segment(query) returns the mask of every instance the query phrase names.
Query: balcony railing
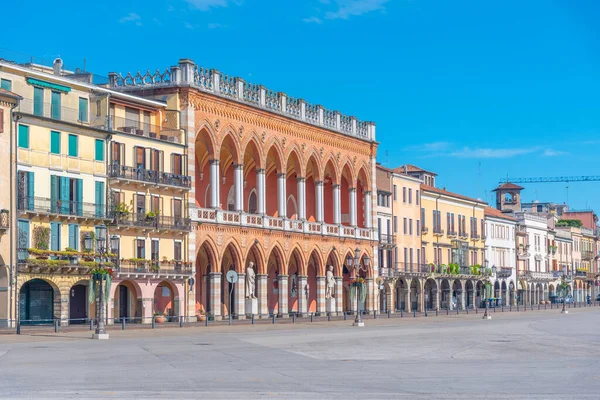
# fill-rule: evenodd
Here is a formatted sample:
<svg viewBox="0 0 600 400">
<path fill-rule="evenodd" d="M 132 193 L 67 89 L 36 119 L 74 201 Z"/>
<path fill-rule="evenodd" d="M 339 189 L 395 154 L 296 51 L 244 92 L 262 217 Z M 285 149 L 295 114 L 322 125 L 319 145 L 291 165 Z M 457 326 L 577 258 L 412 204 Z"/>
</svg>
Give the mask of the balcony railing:
<svg viewBox="0 0 600 400">
<path fill-rule="evenodd" d="M 0 230 L 5 230 L 9 229 L 10 225 L 9 210 L 3 209 L 1 210 L 0 211 Z"/>
<path fill-rule="evenodd" d="M 575 276 L 580 277 L 587 277 L 588 272 L 583 270 L 578 270 L 575 272 Z"/>
<path fill-rule="evenodd" d="M 478 240 L 480 239 L 480 235 L 476 232 L 471 232 L 471 239 L 474 240 Z"/>
<path fill-rule="evenodd" d="M 429 230 L 428 227 L 424 226 L 422 227 L 421 228 L 421 233 L 423 234 L 427 234 Z"/>
<path fill-rule="evenodd" d="M 150 170 L 115 164 L 109 166 L 109 177 L 111 177 L 128 180 L 133 180 L 161 185 L 174 186 L 184 188 L 191 188 L 191 178 L 192 177 Z"/>
<path fill-rule="evenodd" d="M 22 113 L 69 123 L 93 127 L 97 127 L 99 121 L 98 117 L 90 118 L 89 108 L 86 110 L 75 109 L 44 102 L 35 102 L 29 99 L 22 99 L 19 103 L 19 107 L 17 111 Z"/>
<path fill-rule="evenodd" d="M 594 252 L 590 250 L 584 250 L 581 252 L 581 256 L 582 260 L 589 261 L 593 260 L 594 258 Z"/>
<path fill-rule="evenodd" d="M 458 236 L 462 239 L 467 239 L 468 237 L 468 233 L 467 235 L 466 231 L 459 231 Z"/>
<path fill-rule="evenodd" d="M 112 210 L 110 214 L 114 224 L 118 226 L 125 226 L 136 227 L 144 229 L 163 230 L 176 230 L 187 231 L 191 230 L 191 222 L 190 218 L 177 217 L 157 215 L 158 216 L 149 216 L 145 213 L 124 213 Z"/>
<path fill-rule="evenodd" d="M 194 220 L 199 222 L 258 228 L 288 232 L 293 232 L 343 238 L 352 238 L 360 240 L 378 240 L 377 231 L 370 228 L 362 228 L 343 225 L 331 224 L 296 220 L 292 220 L 285 218 L 273 217 L 242 212 L 213 209 L 200 208 L 192 214 Z"/>
<path fill-rule="evenodd" d="M 547 272 L 531 271 L 527 271 L 523 274 L 526 279 L 528 279 L 532 281 L 551 281 L 556 279 L 554 275 L 554 272 Z"/>
<path fill-rule="evenodd" d="M 433 231 L 433 235 L 436 236 L 443 236 L 444 232 L 444 230 L 440 228 L 434 228 Z"/>
<path fill-rule="evenodd" d="M 152 275 L 163 274 L 184 274 L 188 275 L 192 273 L 192 263 L 181 261 L 168 261 L 170 262 L 147 260 L 143 261 L 119 260 L 115 268 L 118 273 L 125 274 L 148 274 Z"/>
<path fill-rule="evenodd" d="M 396 240 L 395 235 L 385 234 L 380 234 L 379 236 L 379 240 L 380 244 L 385 245 L 394 245 L 396 244 Z"/>
<path fill-rule="evenodd" d="M 109 218 L 104 205 L 91 203 L 52 199 L 40 197 L 24 196 L 19 196 L 17 203 L 18 210 L 22 212 L 27 212 L 52 215 L 69 216 L 88 218 L 105 219 Z"/>
<path fill-rule="evenodd" d="M 161 127 L 161 126 L 141 122 L 137 120 L 120 117 L 111 116 L 107 121 L 108 129 L 112 131 L 124 132 L 130 134 L 164 141 L 174 143 L 183 143 L 181 131 L 178 129 Z"/>
<path fill-rule="evenodd" d="M 502 268 L 498 269 L 496 274 L 497 278 L 509 278 L 511 275 L 512 277 L 513 269 L 512 267 L 511 267 L 500 267 Z"/>
<path fill-rule="evenodd" d="M 448 231 L 447 234 L 448 237 L 455 237 L 457 236 L 457 232 L 453 230 L 454 231 Z"/>
</svg>

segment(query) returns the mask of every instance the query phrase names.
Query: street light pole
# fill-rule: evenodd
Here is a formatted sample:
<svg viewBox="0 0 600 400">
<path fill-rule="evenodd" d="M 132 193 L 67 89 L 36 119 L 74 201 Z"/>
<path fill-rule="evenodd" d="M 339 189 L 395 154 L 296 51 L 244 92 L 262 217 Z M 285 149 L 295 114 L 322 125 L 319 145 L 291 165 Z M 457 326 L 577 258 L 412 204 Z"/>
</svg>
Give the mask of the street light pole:
<svg viewBox="0 0 600 400">
<path fill-rule="evenodd" d="M 564 314 L 568 314 L 568 310 L 566 310 L 566 296 L 568 284 L 567 272 L 567 268 L 565 265 L 563 268 L 563 273 L 561 277 L 561 281 L 560 288 L 561 288 L 563 301 L 563 305 L 561 313 Z"/>
<path fill-rule="evenodd" d="M 94 269 L 91 274 L 91 279 L 95 282 L 94 286 L 98 288 L 96 300 L 97 306 L 97 322 L 95 331 L 92 339 L 109 339 L 109 335 L 106 331 L 105 326 L 105 311 L 104 296 L 105 298 L 104 288 L 105 282 L 107 283 L 106 291 L 110 290 L 108 283 L 111 278 L 112 271 L 110 268 L 106 269 L 104 267 L 109 259 L 109 250 L 107 244 L 107 240 L 105 236 L 101 234 L 96 239 L 96 244 L 97 254 L 100 260 L 98 268 Z M 111 247 L 114 249 L 118 247 L 118 237 L 113 235 L 111 238 Z M 88 235 L 84 240 L 86 248 L 92 249 L 91 236 Z"/>
<path fill-rule="evenodd" d="M 346 264 L 351 267 L 354 267 L 355 277 L 356 304 L 356 313 L 355 320 L 353 326 L 360 327 L 364 327 L 364 323 L 362 320 L 361 314 L 359 308 L 359 294 L 360 288 L 358 282 L 359 273 L 361 270 L 366 271 L 370 263 L 370 258 L 366 254 L 363 258 L 364 266 L 361 266 L 360 257 L 360 249 L 356 248 L 354 253 L 354 257 L 348 255 L 346 260 Z"/>
<path fill-rule="evenodd" d="M 491 287 L 491 281 L 490 277 L 496 273 L 496 267 L 492 267 L 492 270 L 489 270 L 488 266 L 490 262 L 486 259 L 484 262 L 484 272 L 485 276 L 484 281 L 484 285 L 483 290 L 484 288 L 485 306 L 485 312 L 482 318 L 487 320 L 491 319 L 491 315 L 489 315 L 489 311 L 488 304 L 489 300 L 488 291 L 488 287 L 492 288 Z"/>
</svg>

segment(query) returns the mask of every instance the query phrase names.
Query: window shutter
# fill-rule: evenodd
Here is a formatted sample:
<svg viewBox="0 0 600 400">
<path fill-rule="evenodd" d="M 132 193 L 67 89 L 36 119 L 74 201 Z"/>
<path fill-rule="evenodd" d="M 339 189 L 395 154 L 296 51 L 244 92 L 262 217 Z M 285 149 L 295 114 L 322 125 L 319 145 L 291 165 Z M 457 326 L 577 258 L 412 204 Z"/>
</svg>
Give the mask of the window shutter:
<svg viewBox="0 0 600 400">
<path fill-rule="evenodd" d="M 0 133 L 3 133 L 4 131 L 4 110 L 2 109 L 0 109 Z"/>
<path fill-rule="evenodd" d="M 51 175 L 50 180 L 50 184 L 51 206 L 51 212 L 55 212 L 57 211 L 58 189 L 58 177 L 54 175 Z"/>
<path fill-rule="evenodd" d="M 28 209 L 33 211 L 34 207 L 34 198 L 35 194 L 34 189 L 35 186 L 34 181 L 34 172 L 27 172 L 27 197 Z"/>
<path fill-rule="evenodd" d="M 104 141 L 101 139 L 96 139 L 95 142 L 95 160 L 98 161 L 104 161 Z"/>
<path fill-rule="evenodd" d="M 103 216 L 104 212 L 104 182 L 97 182 L 99 181 L 95 182 L 95 196 L 96 212 L 96 216 L 99 217 Z"/>
<path fill-rule="evenodd" d="M 159 165 L 158 169 L 160 172 L 164 172 L 164 151 L 160 150 L 158 154 L 159 156 Z"/>
<path fill-rule="evenodd" d="M 18 132 L 18 145 L 19 147 L 28 149 L 29 147 L 29 126 L 25 125 L 19 125 Z"/>
<path fill-rule="evenodd" d="M 126 165 L 126 159 L 125 146 L 123 143 L 119 143 L 119 160 L 121 164 L 122 165 Z"/>
<path fill-rule="evenodd" d="M 187 175 L 188 167 L 188 156 L 186 155 L 182 155 L 181 158 L 182 160 L 181 175 Z M 389 198 L 388 196 L 388 200 L 389 202 Z"/>
<path fill-rule="evenodd" d="M 82 196 L 83 190 L 83 180 L 81 179 L 77 179 L 76 182 L 76 191 L 77 211 L 77 215 L 82 215 L 83 211 L 83 200 Z"/>
<path fill-rule="evenodd" d="M 68 227 L 68 236 L 69 234 L 68 243 L 69 243 L 68 247 L 76 249 L 75 245 L 74 240 L 75 242 L 75 225 L 71 224 L 69 224 Z"/>
<path fill-rule="evenodd" d="M 60 187 L 60 212 L 66 214 L 69 209 L 70 190 L 69 183 L 69 179 L 65 177 L 59 177 Z"/>
<path fill-rule="evenodd" d="M 50 240 L 51 244 L 51 250 L 55 251 L 59 251 L 60 250 L 59 237 L 59 224 L 57 223 L 52 222 L 51 224 L 50 222 L 51 228 L 51 236 Z"/>
</svg>

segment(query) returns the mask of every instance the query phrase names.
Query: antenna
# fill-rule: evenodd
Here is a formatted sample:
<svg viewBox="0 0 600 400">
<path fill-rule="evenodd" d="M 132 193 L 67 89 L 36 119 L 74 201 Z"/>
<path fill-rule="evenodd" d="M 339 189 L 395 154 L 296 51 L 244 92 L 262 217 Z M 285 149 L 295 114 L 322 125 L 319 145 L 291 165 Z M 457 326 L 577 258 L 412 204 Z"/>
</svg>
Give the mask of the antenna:
<svg viewBox="0 0 600 400">
<path fill-rule="evenodd" d="M 477 180 L 477 184 L 478 188 L 477 189 L 477 193 L 480 193 L 481 187 L 481 163 L 479 160 L 478 165 L 478 169 L 477 173 L 478 177 Z M 487 190 L 486 192 L 486 197 L 487 195 Z"/>
<path fill-rule="evenodd" d="M 566 203 L 568 206 L 569 202 L 569 190 L 568 192 L 569 187 L 567 184 L 566 189 Z"/>
</svg>

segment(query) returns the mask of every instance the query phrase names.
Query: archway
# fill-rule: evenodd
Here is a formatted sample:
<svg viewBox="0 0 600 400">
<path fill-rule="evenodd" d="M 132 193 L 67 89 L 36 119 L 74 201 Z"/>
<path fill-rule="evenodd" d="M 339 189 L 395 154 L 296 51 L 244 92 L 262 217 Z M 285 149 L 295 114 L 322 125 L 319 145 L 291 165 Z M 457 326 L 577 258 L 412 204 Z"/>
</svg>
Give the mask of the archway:
<svg viewBox="0 0 600 400">
<path fill-rule="evenodd" d="M 511 280 L 509 283 L 509 305 L 513 306 L 514 304 L 515 306 L 515 285 L 513 281 Z"/>
<path fill-rule="evenodd" d="M 129 322 L 141 322 L 142 314 L 142 308 L 141 299 L 139 299 L 141 292 L 137 286 L 133 281 L 126 280 L 121 282 L 115 287 L 114 298 L 114 315 L 117 322 L 121 322 L 124 318 Z"/>
<path fill-rule="evenodd" d="M 163 281 L 158 284 L 154 291 L 153 314 L 156 315 L 164 315 L 169 322 L 178 315 L 178 306 L 176 303 L 176 289 L 174 285 L 168 281 Z"/>
<path fill-rule="evenodd" d="M 89 281 L 81 281 L 71 287 L 69 294 L 69 324 L 82 324 L 87 322 L 94 307 L 88 304 L 89 300 L 88 292 L 89 288 Z"/>
<path fill-rule="evenodd" d="M 285 265 L 283 255 L 278 247 L 274 247 L 271 251 L 267 263 L 267 308 L 269 315 L 275 315 L 279 314 L 279 275 L 285 275 Z"/>
<path fill-rule="evenodd" d="M 316 250 L 313 250 L 308 261 L 307 272 L 308 298 L 307 296 L 307 313 L 324 312 L 323 304 L 319 304 L 319 295 L 324 298 L 325 292 L 324 294 L 325 287 L 322 287 L 323 293 L 319 293 L 317 278 L 317 276 L 322 276 L 320 262 L 316 254 Z"/>
<path fill-rule="evenodd" d="M 500 288 L 500 283 L 497 279 L 494 283 L 494 304 L 498 304 L 498 299 L 502 298 L 501 297 Z"/>
<path fill-rule="evenodd" d="M 452 293 L 451 303 L 453 307 L 460 309 L 464 309 L 463 298 L 463 289 L 461 281 L 457 279 L 458 280 L 454 280 L 453 284 Z"/>
<path fill-rule="evenodd" d="M 502 305 L 506 306 L 508 305 L 507 298 L 508 298 L 507 287 L 506 281 L 502 281 L 501 287 Z"/>
<path fill-rule="evenodd" d="M 467 280 L 466 285 L 466 307 L 469 308 L 474 308 L 473 299 L 474 288 L 472 280 Z"/>
<path fill-rule="evenodd" d="M 419 297 L 420 287 L 420 283 L 418 279 L 417 278 L 413 278 L 410 284 L 410 293 L 411 309 L 414 310 L 419 310 L 420 302 L 421 301 Z"/>
<path fill-rule="evenodd" d="M 221 266 L 220 270 L 222 274 L 221 277 L 221 315 L 224 317 L 229 317 L 229 315 L 236 315 L 236 302 L 235 300 L 237 297 L 236 289 L 237 283 L 231 283 L 225 278 L 228 271 L 233 270 L 239 273 L 242 272 L 242 267 L 241 256 L 232 242 L 226 246 L 226 247 L 223 253 L 221 261 Z"/>
<path fill-rule="evenodd" d="M 266 214 L 270 216 L 279 216 L 278 207 L 279 207 L 278 200 L 279 186 L 278 175 L 284 172 L 282 164 L 282 157 L 278 147 L 274 144 L 272 144 L 268 151 L 265 164 L 266 165 L 265 172 L 266 188 L 265 192 L 269 194 L 265 196 Z"/>
<path fill-rule="evenodd" d="M 365 196 L 370 192 L 369 181 L 365 170 L 361 167 L 358 174 L 356 188 L 357 192 L 356 196 L 357 196 L 356 204 L 357 210 L 357 226 L 363 228 L 367 227 L 367 220 L 372 217 L 365 214 L 368 211 L 365 206 Z"/>
<path fill-rule="evenodd" d="M 196 315 L 204 315 L 208 313 L 215 315 L 215 308 L 211 296 L 212 292 L 211 290 L 210 273 L 214 271 L 214 267 L 216 264 L 216 252 L 211 244 L 207 241 L 206 241 L 200 245 L 196 258 L 195 291 L 196 291 L 195 306 Z"/>
<path fill-rule="evenodd" d="M 304 273 L 303 268 L 295 250 L 294 250 L 290 258 L 288 265 L 288 310 L 295 313 L 300 313 L 300 298 L 303 294 L 300 289 L 300 285 L 301 277 Z M 310 292 L 316 291 L 316 283 L 312 284 L 309 280 Z"/>
<path fill-rule="evenodd" d="M 426 280 L 424 287 L 424 298 L 425 308 L 430 310 L 437 306 L 436 298 L 437 294 L 437 285 L 434 279 L 430 278 Z"/>
<path fill-rule="evenodd" d="M 244 177 L 243 185 L 244 189 L 244 210 L 249 213 L 254 214 L 258 213 L 258 179 L 259 174 L 263 174 L 261 156 L 259 147 L 254 139 L 251 139 L 246 146 L 243 159 L 244 171 L 243 175 Z"/>
<path fill-rule="evenodd" d="M 407 297 L 407 294 L 410 294 L 410 292 L 408 284 L 404 278 L 400 278 L 396 281 L 395 292 L 395 301 L 396 311 L 401 311 L 408 312 L 407 305 L 408 307 L 407 301 L 410 301 L 410 297 Z"/>
<path fill-rule="evenodd" d="M 483 303 L 484 298 L 482 297 L 484 296 L 483 289 L 483 284 L 481 281 L 477 281 L 476 286 L 476 292 L 475 307 L 481 307 L 482 305 L 485 306 Z"/>
<path fill-rule="evenodd" d="M 220 182 L 217 183 L 220 185 L 219 194 L 220 192 L 220 208 L 231 211 L 235 210 L 235 200 L 236 196 L 235 189 L 235 177 L 234 177 L 236 166 L 239 162 L 239 156 L 237 144 L 235 140 L 231 134 L 227 134 L 222 141 L 220 149 Z M 230 205 L 229 200 L 233 200 Z"/>
<path fill-rule="evenodd" d="M 195 170 L 195 174 L 194 178 L 195 184 L 195 200 L 198 207 L 205 208 L 212 207 L 210 193 L 208 196 L 210 181 L 210 165 L 215 156 L 215 148 L 213 140 L 208 130 L 204 128 L 197 135 L 195 141 L 195 152 L 194 156 Z"/>
<path fill-rule="evenodd" d="M 21 324 L 50 324 L 59 314 L 61 300 L 60 296 L 60 292 L 56 286 L 47 281 L 40 279 L 33 279 L 24 283 L 20 290 L 19 303 L 19 318 Z"/>
<path fill-rule="evenodd" d="M 316 187 L 317 182 L 321 181 L 318 164 L 313 153 L 309 158 L 306 169 L 305 183 L 306 201 L 306 220 L 313 222 L 317 220 Z M 326 205 L 328 201 L 327 194 L 332 191 L 331 186 L 324 183 L 324 204 Z M 325 214 L 327 214 L 327 207 L 324 206 Z M 332 198 L 328 199 L 331 203 Z"/>
<path fill-rule="evenodd" d="M 299 156 L 296 150 L 292 150 L 288 155 L 288 156 L 285 174 L 286 190 L 286 217 L 289 219 L 298 219 L 298 207 L 297 200 L 299 195 L 298 188 L 298 179 L 302 177 L 302 170 Z"/>
<path fill-rule="evenodd" d="M 330 158 L 325 165 L 324 174 L 324 222 L 332 225 L 335 221 L 334 214 L 335 202 L 334 197 L 336 194 L 333 188 L 337 188 L 341 201 L 342 194 L 340 191 L 339 182 L 337 177 L 338 175 L 333 162 L 331 158 Z"/>
<path fill-rule="evenodd" d="M 440 308 L 445 309 L 451 309 L 453 308 L 451 292 L 450 291 L 450 287 L 449 283 L 447 279 L 443 279 L 441 280 L 440 303 Z"/>
<path fill-rule="evenodd" d="M 355 189 L 353 182 L 352 172 L 348 163 L 346 163 L 343 168 L 342 171 L 340 187 L 341 209 L 341 223 L 347 226 L 351 225 L 351 214 L 350 197 L 351 189 Z"/>
</svg>

